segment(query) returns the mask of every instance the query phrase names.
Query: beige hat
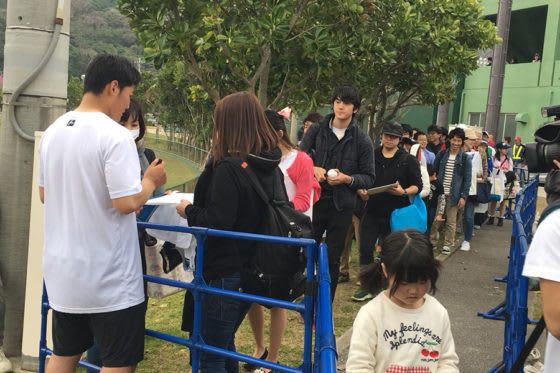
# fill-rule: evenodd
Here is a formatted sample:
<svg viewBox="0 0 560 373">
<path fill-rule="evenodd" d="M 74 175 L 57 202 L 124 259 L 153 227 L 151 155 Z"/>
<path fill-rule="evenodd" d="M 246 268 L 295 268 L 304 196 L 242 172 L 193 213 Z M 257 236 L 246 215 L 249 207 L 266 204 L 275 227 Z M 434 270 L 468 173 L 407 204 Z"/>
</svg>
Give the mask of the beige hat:
<svg viewBox="0 0 560 373">
<path fill-rule="evenodd" d="M 476 140 L 477 138 L 475 131 L 471 128 L 467 128 L 465 131 L 465 138 L 467 139 L 471 139 Z"/>
</svg>

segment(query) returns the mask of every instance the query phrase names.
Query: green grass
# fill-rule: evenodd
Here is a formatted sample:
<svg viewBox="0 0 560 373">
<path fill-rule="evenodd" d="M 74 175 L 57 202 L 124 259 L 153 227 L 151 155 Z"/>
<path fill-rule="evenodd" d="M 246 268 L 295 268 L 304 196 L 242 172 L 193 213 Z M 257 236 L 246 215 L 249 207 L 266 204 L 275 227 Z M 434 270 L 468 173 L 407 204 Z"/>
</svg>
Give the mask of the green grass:
<svg viewBox="0 0 560 373">
<path fill-rule="evenodd" d="M 189 348 L 145 336 L 145 356 L 143 361 L 138 365 L 137 372 L 148 373 L 186 373 L 190 367 L 189 362 Z M 180 330 L 182 314 L 184 291 L 175 294 L 162 299 L 150 299 L 146 319 L 146 328 L 151 329 L 186 338 L 189 336 Z M 358 269 L 358 251 L 355 246 L 352 251 L 352 257 L 350 265 L 350 281 L 338 285 L 336 296 L 333 307 L 335 335 L 338 337 L 348 330 L 352 325 L 357 312 L 364 303 L 357 303 L 350 300 L 351 295 L 357 290 L 356 282 Z M 304 324 L 299 321 L 296 313 L 292 311 L 287 311 L 288 321 L 279 356 L 280 363 L 295 367 L 301 363 L 303 355 L 304 331 Z M 250 355 L 253 353 L 254 343 L 252 334 L 247 318 L 240 327 L 236 335 L 236 351 Z M 269 313 L 265 311 L 265 339 L 268 344 Z M 247 372 L 240 366 L 240 373 Z"/>
</svg>

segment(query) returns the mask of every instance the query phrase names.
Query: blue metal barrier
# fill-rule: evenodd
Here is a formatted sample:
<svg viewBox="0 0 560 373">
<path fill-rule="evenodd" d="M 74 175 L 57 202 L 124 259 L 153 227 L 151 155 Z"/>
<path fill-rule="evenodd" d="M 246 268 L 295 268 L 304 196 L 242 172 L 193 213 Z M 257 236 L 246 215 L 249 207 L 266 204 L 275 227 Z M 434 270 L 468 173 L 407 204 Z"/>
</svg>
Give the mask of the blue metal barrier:
<svg viewBox="0 0 560 373">
<path fill-rule="evenodd" d="M 147 329 L 144 334 L 157 338 L 185 346 L 191 349 L 192 363 L 192 372 L 198 372 L 200 352 L 215 354 L 286 373 L 309 373 L 313 372 L 336 373 L 336 348 L 332 322 L 332 313 L 330 295 L 330 281 L 327 257 L 327 248 L 325 244 L 321 244 L 318 249 L 314 240 L 308 239 L 301 239 L 217 230 L 205 228 L 173 226 L 138 222 L 138 227 L 187 233 L 193 234 L 197 240 L 196 268 L 203 268 L 203 250 L 205 238 L 209 236 L 278 243 L 303 247 L 307 257 L 307 290 L 301 302 L 296 303 L 210 287 L 205 284 L 200 270 L 195 272 L 193 281 L 188 283 L 145 275 L 144 279 L 148 281 L 187 289 L 192 292 L 195 302 L 193 331 L 189 339 L 179 337 Z M 201 301 L 204 294 L 214 294 L 250 302 L 297 311 L 303 314 L 305 332 L 302 364 L 296 368 L 255 358 L 251 356 L 230 351 L 205 344 L 200 335 Z M 53 353 L 46 345 L 46 333 L 47 315 L 50 308 L 45 287 L 43 287 L 41 329 L 39 359 L 39 372 L 44 373 L 46 356 Z M 315 362 L 312 358 L 312 338 L 315 306 L 316 308 L 316 323 Z M 80 360 L 79 366 L 95 370 L 101 369 Z M 317 261 L 317 282 L 315 278 L 315 265 Z M 316 252 L 318 252 L 318 259 L 316 262 Z"/>
<path fill-rule="evenodd" d="M 528 295 L 528 279 L 522 275 L 523 266 L 530 241 L 532 226 L 535 218 L 537 197 L 538 177 L 534 177 L 516 197 L 515 208 L 513 214 L 513 224 L 508 267 L 506 294 L 506 300 L 486 313 L 481 312 L 477 314 L 485 318 L 505 321 L 503 354 L 502 361 L 487 372 L 510 372 L 517 357 L 520 353 L 525 343 L 527 324 L 532 320 L 528 319 L 527 299 Z"/>
</svg>

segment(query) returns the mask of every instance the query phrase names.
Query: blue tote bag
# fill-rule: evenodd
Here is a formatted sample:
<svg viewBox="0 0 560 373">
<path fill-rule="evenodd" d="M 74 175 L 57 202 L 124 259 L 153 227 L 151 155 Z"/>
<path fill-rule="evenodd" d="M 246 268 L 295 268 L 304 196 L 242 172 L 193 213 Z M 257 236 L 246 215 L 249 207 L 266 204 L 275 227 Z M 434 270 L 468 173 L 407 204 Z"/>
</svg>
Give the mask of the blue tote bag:
<svg viewBox="0 0 560 373">
<path fill-rule="evenodd" d="M 412 228 L 424 233 L 427 229 L 427 212 L 425 204 L 421 198 L 419 193 L 414 196 L 412 203 L 409 206 L 395 210 L 391 213 L 390 224 L 391 232 Z"/>
</svg>

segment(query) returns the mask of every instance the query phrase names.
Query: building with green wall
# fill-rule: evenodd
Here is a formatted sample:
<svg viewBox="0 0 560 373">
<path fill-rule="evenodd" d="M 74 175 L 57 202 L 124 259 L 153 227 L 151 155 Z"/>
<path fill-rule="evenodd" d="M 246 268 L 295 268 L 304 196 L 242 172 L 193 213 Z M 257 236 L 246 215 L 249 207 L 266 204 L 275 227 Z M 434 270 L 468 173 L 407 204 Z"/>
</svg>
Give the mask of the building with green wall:
<svg viewBox="0 0 560 373">
<path fill-rule="evenodd" d="M 514 0 L 513 3 L 507 55 L 500 118 L 498 129 L 498 137 L 509 136 L 521 136 L 524 141 L 532 141 L 534 131 L 544 123 L 551 121 L 554 118 L 542 118 L 541 111 L 542 106 L 560 105 L 560 0 Z M 491 66 L 481 66 L 464 79 L 464 87 L 458 90 L 457 100 L 451 105 L 449 123 L 461 123 L 484 126 L 490 72 Z M 434 107 L 415 107 L 402 116 L 401 121 L 423 128 L 435 122 Z M 488 19 L 495 21 L 498 7 L 498 0 L 482 0 L 481 4 Z M 532 62 L 535 53 L 539 53 L 541 62 Z M 491 56 L 492 51 L 480 51 L 486 56 Z M 510 63 L 514 58 L 517 63 Z"/>
</svg>

